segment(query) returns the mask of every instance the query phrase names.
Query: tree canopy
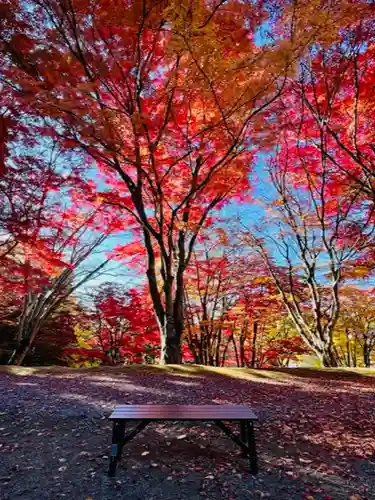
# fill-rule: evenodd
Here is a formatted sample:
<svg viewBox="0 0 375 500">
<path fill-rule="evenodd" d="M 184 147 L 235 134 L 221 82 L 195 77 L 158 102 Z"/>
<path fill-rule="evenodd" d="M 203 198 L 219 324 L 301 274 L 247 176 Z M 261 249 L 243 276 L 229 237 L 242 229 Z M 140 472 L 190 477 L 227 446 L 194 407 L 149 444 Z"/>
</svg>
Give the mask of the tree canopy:
<svg viewBox="0 0 375 500">
<path fill-rule="evenodd" d="M 77 300 L 83 311 L 79 321 L 72 313 L 70 320 L 78 341 L 70 343 L 66 356 L 84 354 L 110 363 L 125 361 L 179 363 L 184 359 L 219 366 L 230 362 L 242 366 L 285 365 L 312 351 L 326 367 L 354 361 L 343 351 L 341 336 L 348 300 L 360 311 L 367 299 L 359 302 L 348 292 L 351 286 L 370 301 L 374 251 L 374 18 L 370 3 L 361 0 L 324 2 L 297 0 L 295 2 L 226 0 L 54 0 L 3 1 L 0 12 L 0 318 L 12 324 L 13 338 L 4 341 L 8 362 L 21 364 L 45 329 L 44 326 L 68 300 Z M 351 328 L 358 331 L 363 347 L 363 364 L 369 366 L 374 345 L 371 323 Z M 118 275 L 104 285 L 99 276 L 113 263 L 137 278 L 139 286 L 124 283 Z M 268 184 L 265 197 L 259 185 Z M 231 217 L 235 206 L 240 218 Z M 107 241 L 117 242 L 108 250 Z"/>
</svg>

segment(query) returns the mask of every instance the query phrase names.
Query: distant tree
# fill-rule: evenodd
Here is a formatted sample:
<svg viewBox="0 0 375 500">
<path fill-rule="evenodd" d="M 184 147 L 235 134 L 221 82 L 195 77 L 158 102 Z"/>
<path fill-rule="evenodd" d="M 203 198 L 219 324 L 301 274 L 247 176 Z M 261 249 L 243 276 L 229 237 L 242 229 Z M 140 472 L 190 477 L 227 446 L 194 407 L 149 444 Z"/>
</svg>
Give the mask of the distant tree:
<svg viewBox="0 0 375 500">
<path fill-rule="evenodd" d="M 82 311 L 74 296 L 69 296 L 42 324 L 41 329 L 28 353 L 25 358 L 24 364 L 29 365 L 58 365 L 65 364 L 63 357 L 64 350 L 67 346 L 76 341 L 75 328 L 79 317 Z"/>
<path fill-rule="evenodd" d="M 359 17 L 346 29 L 341 31 L 330 45 L 318 44 L 311 48 L 305 57 L 301 59 L 299 76 L 291 84 L 290 92 L 286 94 L 284 102 L 286 127 L 294 130 L 297 122 L 305 141 L 300 144 L 301 155 L 310 154 L 313 149 L 329 161 L 331 170 L 336 172 L 337 181 L 336 190 L 360 189 L 361 195 L 366 200 L 375 201 L 375 150 L 374 115 L 372 111 L 375 104 L 374 76 L 375 72 L 375 28 L 374 15 Z M 295 112 L 289 113 L 290 108 Z"/>
<path fill-rule="evenodd" d="M 272 279 L 268 275 L 267 270 L 262 261 L 255 255 L 242 255 L 243 247 L 229 238 L 228 233 L 221 228 L 215 234 L 211 232 L 211 240 L 205 240 L 194 253 L 188 272 L 185 288 L 186 314 L 186 323 L 185 341 L 192 354 L 192 358 L 196 363 L 215 366 L 223 366 L 227 364 L 234 364 L 238 366 L 259 367 L 267 365 L 279 365 L 296 358 L 297 354 L 305 353 L 306 349 L 296 331 L 279 331 L 279 325 L 285 318 L 285 312 Z"/>
<path fill-rule="evenodd" d="M 341 361 L 343 365 L 350 366 L 356 366 L 360 364 L 370 368 L 372 353 L 375 348 L 375 295 L 373 289 L 367 289 L 350 286 L 344 286 L 341 292 L 341 305 L 340 314 L 335 331 L 335 340 L 341 353 Z"/>
<path fill-rule="evenodd" d="M 266 327 L 266 332 L 262 335 L 257 353 L 256 363 L 255 367 L 289 367 L 291 362 L 298 363 L 300 356 L 311 352 L 298 333 L 292 321 L 285 315 L 280 315 L 269 318 L 269 322 Z"/>
<path fill-rule="evenodd" d="M 230 336 L 228 337 L 229 314 L 238 298 L 238 291 L 239 283 L 238 274 L 239 266 L 234 264 L 235 260 L 239 255 L 230 245 L 224 230 L 218 230 L 215 239 L 213 230 L 211 240 L 203 241 L 199 249 L 193 252 L 191 263 L 187 271 L 187 276 L 185 286 L 185 341 L 189 347 L 196 363 L 220 367 L 226 344 L 231 342 Z"/>
<path fill-rule="evenodd" d="M 13 252 L 8 261 L 7 271 L 12 270 L 12 274 L 2 281 L 6 291 L 11 285 L 16 290 L 15 294 L 19 309 L 17 324 L 17 331 L 14 341 L 15 345 L 7 363 L 21 365 L 46 321 L 77 289 L 102 272 L 109 260 L 103 257 L 93 265 L 86 265 L 86 261 L 96 253 L 109 234 L 95 234 L 92 226 L 98 214 L 92 213 L 78 215 L 73 211 L 64 211 L 61 219 L 55 214 L 56 219 L 49 229 L 49 234 L 44 240 L 41 252 L 34 246 L 17 245 L 17 250 Z"/>
<path fill-rule="evenodd" d="M 145 288 L 138 290 L 133 289 L 127 290 L 122 286 L 109 282 L 101 285 L 98 290 L 89 294 L 85 311 L 80 320 L 79 341 L 77 345 L 72 345 L 64 351 L 65 356 L 71 357 L 77 361 L 82 360 L 99 358 L 102 362 L 114 365 L 120 363 L 153 363 L 160 356 L 160 346 L 157 326 L 148 294 Z"/>
<path fill-rule="evenodd" d="M 344 280 L 346 271 L 365 250 L 374 245 L 374 206 L 363 206 L 360 189 L 345 191 L 334 188 L 339 181 L 331 166 L 330 160 L 312 150 L 307 155 L 304 138 L 308 131 L 303 132 L 297 127 L 293 136 L 289 132 L 282 136 L 278 153 L 269 163 L 270 178 L 275 191 L 275 199 L 270 208 L 275 226 L 269 232 L 260 230 L 254 235 L 248 235 L 247 239 L 251 247 L 255 249 L 264 261 L 287 310 L 299 334 L 319 358 L 324 366 L 337 366 L 339 361 L 333 340 L 333 332 L 340 313 L 340 288 Z M 275 265 L 274 254 L 283 265 Z"/>
</svg>

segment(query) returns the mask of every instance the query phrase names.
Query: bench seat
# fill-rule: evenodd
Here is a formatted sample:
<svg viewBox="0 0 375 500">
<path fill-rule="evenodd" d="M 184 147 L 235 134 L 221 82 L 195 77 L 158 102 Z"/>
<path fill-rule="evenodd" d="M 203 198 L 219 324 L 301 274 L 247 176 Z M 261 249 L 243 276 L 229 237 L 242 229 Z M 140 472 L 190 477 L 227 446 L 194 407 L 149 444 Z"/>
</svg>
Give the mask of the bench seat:
<svg viewBox="0 0 375 500">
<path fill-rule="evenodd" d="M 122 451 L 125 444 L 130 441 L 144 429 L 149 423 L 159 421 L 211 421 L 241 448 L 242 456 L 249 457 L 250 471 L 253 475 L 258 473 L 256 446 L 254 432 L 254 422 L 258 420 L 253 410 L 247 406 L 242 405 L 132 405 L 120 404 L 116 406 L 109 418 L 113 421 L 112 444 L 109 469 L 109 476 L 113 478 L 116 474 L 116 467 L 122 456 Z M 223 421 L 240 423 L 240 433 L 236 434 Z M 126 435 L 126 428 L 128 422 L 141 421 L 138 425 Z"/>
</svg>

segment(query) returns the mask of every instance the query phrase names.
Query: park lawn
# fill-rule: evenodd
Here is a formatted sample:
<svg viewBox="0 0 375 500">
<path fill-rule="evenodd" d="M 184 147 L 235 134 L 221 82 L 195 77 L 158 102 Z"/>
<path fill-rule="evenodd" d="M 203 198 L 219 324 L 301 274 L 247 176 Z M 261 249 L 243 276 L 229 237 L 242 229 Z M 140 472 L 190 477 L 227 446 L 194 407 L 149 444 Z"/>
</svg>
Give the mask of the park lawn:
<svg viewBox="0 0 375 500">
<path fill-rule="evenodd" d="M 31 500 L 55 498 L 100 499 L 222 499 L 227 500 L 255 498 L 288 499 L 375 499 L 375 370 L 355 369 L 306 369 L 254 370 L 238 368 L 216 368 L 191 365 L 173 366 L 139 366 L 86 369 L 72 369 L 61 367 L 0 367 L 0 482 L 1 500 L 20 498 Z M 106 477 L 111 430 L 107 417 L 116 402 L 146 404 L 159 403 L 168 404 L 249 404 L 259 416 L 256 433 L 259 453 L 260 473 L 256 478 L 249 475 L 247 461 L 238 456 L 236 447 L 213 426 L 192 424 L 157 424 L 150 426 L 127 446 L 116 480 L 111 481 Z"/>
<path fill-rule="evenodd" d="M 16 375 L 33 375 L 75 373 L 122 373 L 126 374 L 129 370 L 147 372 L 159 371 L 193 377 L 203 375 L 219 375 L 246 380 L 253 380 L 262 377 L 278 380 L 285 380 L 302 377 L 310 378 L 337 379 L 365 377 L 375 377 L 375 368 L 278 368 L 256 369 L 233 367 L 216 367 L 190 364 L 176 365 L 150 365 L 140 365 L 104 366 L 93 368 L 71 368 L 63 366 L 37 366 L 33 367 L 17 366 L 0 366 L 0 373 L 3 372 Z"/>
</svg>

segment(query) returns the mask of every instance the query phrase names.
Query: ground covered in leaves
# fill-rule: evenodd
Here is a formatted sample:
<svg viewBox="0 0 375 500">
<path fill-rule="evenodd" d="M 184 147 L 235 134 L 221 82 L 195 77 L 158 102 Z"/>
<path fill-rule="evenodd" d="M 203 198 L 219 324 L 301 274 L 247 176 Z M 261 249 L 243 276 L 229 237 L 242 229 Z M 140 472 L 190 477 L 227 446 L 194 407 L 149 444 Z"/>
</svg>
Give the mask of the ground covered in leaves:
<svg viewBox="0 0 375 500">
<path fill-rule="evenodd" d="M 175 367 L 166 369 L 131 368 L 82 370 L 58 369 L 3 369 L 0 374 L 0 500 L 26 499 L 30 500 L 59 499 L 106 500 L 130 498 L 134 500 L 221 499 L 225 500 L 263 498 L 282 500 L 306 499 L 375 499 L 375 378 L 362 373 L 311 370 L 257 371 L 239 369 L 207 370 L 197 367 Z M 236 446 L 214 426 L 176 423 L 152 424 L 127 446 L 115 480 L 108 479 L 107 472 L 111 427 L 107 417 L 116 402 L 131 403 L 247 404 L 254 408 L 259 417 L 256 433 L 259 455 L 260 473 L 255 478 L 248 473 L 248 461 L 240 457 Z"/>
</svg>

